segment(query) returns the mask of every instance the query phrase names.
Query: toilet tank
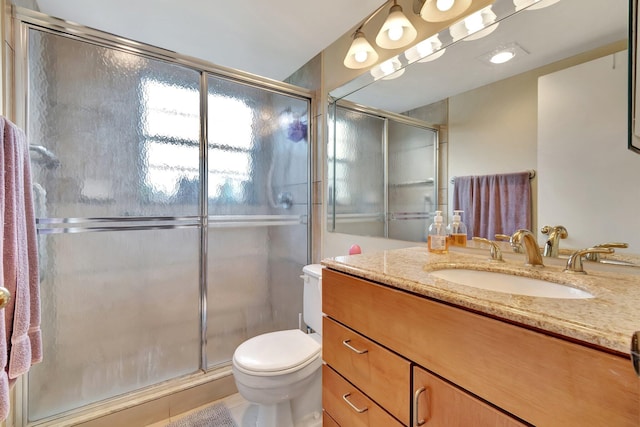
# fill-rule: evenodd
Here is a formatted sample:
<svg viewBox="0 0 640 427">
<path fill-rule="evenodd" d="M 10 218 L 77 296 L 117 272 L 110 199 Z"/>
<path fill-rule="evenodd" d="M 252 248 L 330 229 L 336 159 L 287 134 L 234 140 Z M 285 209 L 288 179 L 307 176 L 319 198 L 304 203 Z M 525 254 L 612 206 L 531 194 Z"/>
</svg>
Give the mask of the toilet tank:
<svg viewBox="0 0 640 427">
<path fill-rule="evenodd" d="M 303 273 L 302 277 L 304 282 L 303 303 L 303 317 L 305 324 L 321 335 L 322 333 L 322 306 L 321 297 L 322 275 L 322 267 L 319 263 L 303 266 Z"/>
</svg>

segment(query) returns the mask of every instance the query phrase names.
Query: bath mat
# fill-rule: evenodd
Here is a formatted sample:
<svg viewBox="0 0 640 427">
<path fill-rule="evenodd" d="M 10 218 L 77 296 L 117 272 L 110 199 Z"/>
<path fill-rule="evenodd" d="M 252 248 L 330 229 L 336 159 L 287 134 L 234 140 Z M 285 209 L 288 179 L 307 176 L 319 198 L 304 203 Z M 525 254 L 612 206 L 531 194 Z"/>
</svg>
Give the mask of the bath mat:
<svg viewBox="0 0 640 427">
<path fill-rule="evenodd" d="M 167 425 L 167 427 L 237 427 L 227 407 L 222 403 L 217 403 L 172 422 Z"/>
</svg>

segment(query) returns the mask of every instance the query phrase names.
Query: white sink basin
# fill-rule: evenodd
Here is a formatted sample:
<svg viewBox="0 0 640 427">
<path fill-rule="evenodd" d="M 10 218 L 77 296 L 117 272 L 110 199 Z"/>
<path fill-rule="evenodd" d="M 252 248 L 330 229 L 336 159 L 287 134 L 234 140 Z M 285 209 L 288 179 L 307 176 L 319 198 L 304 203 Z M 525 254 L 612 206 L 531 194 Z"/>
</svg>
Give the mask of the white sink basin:
<svg viewBox="0 0 640 427">
<path fill-rule="evenodd" d="M 513 275 L 505 273 L 464 269 L 443 269 L 429 272 L 431 275 L 457 284 L 499 292 L 505 293 L 540 297 L 574 299 L 594 298 L 592 294 L 588 292 L 568 286 L 537 279 Z"/>
</svg>

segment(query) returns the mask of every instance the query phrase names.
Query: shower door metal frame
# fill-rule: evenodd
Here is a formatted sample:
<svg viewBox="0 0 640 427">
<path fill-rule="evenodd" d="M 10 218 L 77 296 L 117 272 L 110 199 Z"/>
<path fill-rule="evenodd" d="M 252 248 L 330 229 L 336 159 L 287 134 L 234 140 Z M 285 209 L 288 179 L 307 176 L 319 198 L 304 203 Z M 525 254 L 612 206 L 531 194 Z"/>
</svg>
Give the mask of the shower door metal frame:
<svg viewBox="0 0 640 427">
<path fill-rule="evenodd" d="M 233 217 L 233 224 L 247 226 L 307 224 L 307 264 L 312 260 L 312 201 L 313 153 L 316 146 L 316 109 L 314 92 L 300 87 L 213 64 L 209 62 L 117 36 L 13 5 L 11 11 L 15 44 L 13 85 L 15 102 L 12 120 L 26 131 L 28 112 L 28 31 L 33 29 L 58 35 L 83 42 L 184 66 L 200 73 L 200 138 L 199 142 L 201 190 L 199 204 L 199 216 L 165 217 L 68 218 L 63 221 L 48 218 L 38 221 L 38 233 L 47 234 L 157 229 L 200 228 L 200 360 L 199 375 L 220 371 L 220 367 L 207 368 L 207 275 L 208 231 L 212 224 L 220 222 L 218 217 L 210 217 L 208 211 L 208 81 L 208 76 L 220 78 L 293 98 L 306 100 L 308 105 L 307 144 L 307 204 L 306 215 L 273 215 Z M 110 413 L 124 400 L 130 400 L 132 396 L 116 396 L 28 424 L 28 383 L 25 375 L 18 379 L 16 390 L 15 426 L 53 425 L 56 420 L 74 417 L 89 410 Z M 132 392 L 137 395 L 144 396 L 162 388 L 160 382 Z M 142 226 L 138 222 L 156 220 L 158 224 Z M 221 368 L 230 371 L 230 366 Z M 181 377 L 169 381 L 179 381 Z"/>
</svg>

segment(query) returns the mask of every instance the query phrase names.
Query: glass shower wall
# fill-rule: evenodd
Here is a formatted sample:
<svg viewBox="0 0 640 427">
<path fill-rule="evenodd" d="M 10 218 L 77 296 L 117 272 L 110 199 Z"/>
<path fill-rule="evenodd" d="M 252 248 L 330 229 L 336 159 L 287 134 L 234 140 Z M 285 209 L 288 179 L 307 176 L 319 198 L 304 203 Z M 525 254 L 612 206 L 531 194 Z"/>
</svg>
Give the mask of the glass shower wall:
<svg viewBox="0 0 640 427">
<path fill-rule="evenodd" d="M 309 101 L 245 85 L 224 78 L 208 75 L 208 230 L 207 280 L 208 286 L 207 361 L 210 368 L 230 361 L 236 346 L 246 339 L 265 332 L 298 327 L 298 315 L 301 311 L 302 291 L 301 268 L 307 260 L 309 150 L 308 133 Z"/>
<path fill-rule="evenodd" d="M 32 28 L 28 34 L 28 136 L 30 144 L 39 238 L 44 362 L 34 366 L 28 377 L 28 419 L 34 421 L 196 371 L 200 368 L 199 282 L 199 194 L 188 191 L 190 185 L 199 188 L 199 97 L 200 73 L 192 69 L 84 42 Z M 167 117 L 173 118 L 172 126 L 167 126 Z"/>
<path fill-rule="evenodd" d="M 24 24 L 27 102 L 26 131 L 30 143 L 39 244 L 44 360 L 28 374 L 26 417 L 29 424 L 52 419 L 85 407 L 229 363 L 237 343 L 258 333 L 298 326 L 298 314 L 302 309 L 301 269 L 309 261 L 309 98 L 236 78 L 221 77 L 176 61 L 128 52 L 106 42 L 97 44 L 83 39 L 77 28 L 72 36 Z"/>
</svg>

